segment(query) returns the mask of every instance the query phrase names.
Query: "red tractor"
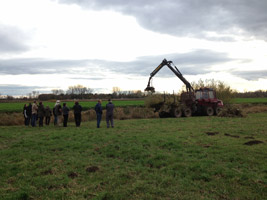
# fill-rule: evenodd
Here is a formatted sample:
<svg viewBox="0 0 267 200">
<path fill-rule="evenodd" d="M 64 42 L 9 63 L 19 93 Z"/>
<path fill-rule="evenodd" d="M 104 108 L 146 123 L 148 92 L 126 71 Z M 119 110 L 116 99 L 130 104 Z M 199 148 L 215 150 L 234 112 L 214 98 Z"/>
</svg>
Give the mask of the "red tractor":
<svg viewBox="0 0 267 200">
<path fill-rule="evenodd" d="M 211 88 L 201 88 L 197 90 L 194 90 L 191 85 L 183 76 L 176 66 L 174 65 L 172 61 L 167 61 L 165 58 L 160 65 L 150 74 L 150 76 L 147 87 L 146 87 L 145 91 L 155 92 L 155 88 L 150 85 L 151 80 L 157 73 L 160 69 L 166 65 L 186 86 L 186 91 L 181 94 L 180 100 L 178 103 L 172 102 L 174 103 L 166 103 L 164 97 L 164 101 L 157 104 L 153 106 L 156 112 L 159 112 L 159 117 L 180 117 L 182 116 L 189 117 L 192 115 L 206 115 L 211 116 L 215 114 L 216 115 L 219 113 L 223 106 L 223 102 L 216 98 L 216 92 Z"/>
</svg>

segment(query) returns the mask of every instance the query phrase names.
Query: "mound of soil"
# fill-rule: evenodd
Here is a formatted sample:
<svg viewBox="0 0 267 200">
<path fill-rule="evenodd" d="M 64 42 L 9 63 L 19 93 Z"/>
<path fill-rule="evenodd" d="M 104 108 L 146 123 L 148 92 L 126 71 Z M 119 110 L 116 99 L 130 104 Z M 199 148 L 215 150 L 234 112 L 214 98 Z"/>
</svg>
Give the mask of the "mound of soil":
<svg viewBox="0 0 267 200">
<path fill-rule="evenodd" d="M 73 179 L 79 176 L 78 175 L 78 174 L 74 172 L 70 172 L 68 175 L 68 177 Z"/>
<path fill-rule="evenodd" d="M 223 135 L 236 138 L 240 138 L 240 136 L 228 134 L 229 133 L 226 133 Z"/>
<path fill-rule="evenodd" d="M 46 170 L 40 173 L 43 175 L 48 175 L 51 174 L 49 175 L 53 174 L 52 170 L 50 169 L 48 170 Z"/>
<path fill-rule="evenodd" d="M 219 132 L 206 132 L 207 135 L 211 135 L 210 136 L 219 134 Z"/>
<path fill-rule="evenodd" d="M 88 167 L 86 170 L 86 172 L 90 172 L 89 173 L 98 171 L 100 169 L 96 166 L 90 166 L 92 167 Z"/>
<path fill-rule="evenodd" d="M 245 115 L 240 107 L 232 105 L 228 105 L 224 107 L 218 114 L 219 117 L 245 117 Z"/>
<path fill-rule="evenodd" d="M 243 144 L 246 145 L 251 145 L 249 146 L 262 143 L 264 142 L 257 140 L 252 140 Z"/>
</svg>

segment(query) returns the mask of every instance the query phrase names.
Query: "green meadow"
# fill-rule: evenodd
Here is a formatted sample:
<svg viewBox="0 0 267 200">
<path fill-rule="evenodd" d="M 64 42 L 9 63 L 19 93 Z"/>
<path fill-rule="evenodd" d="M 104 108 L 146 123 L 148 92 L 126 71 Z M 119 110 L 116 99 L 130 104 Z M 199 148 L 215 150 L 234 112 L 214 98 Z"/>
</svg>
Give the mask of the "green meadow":
<svg viewBox="0 0 267 200">
<path fill-rule="evenodd" d="M 267 104 L 267 98 L 234 98 L 232 101 L 232 103 L 241 104 Z"/>
<path fill-rule="evenodd" d="M 26 102 L 16 102 L 0 103 L 0 112 L 22 112 L 23 108 L 24 105 L 29 103 L 29 101 L 24 101 Z M 234 98 L 231 103 L 238 104 L 267 104 L 267 98 Z M 144 106 L 144 100 L 142 99 L 140 100 L 114 100 L 114 104 L 118 107 L 133 106 Z M 94 107 L 96 103 L 96 101 L 80 101 L 80 103 L 84 109 L 85 110 L 87 110 Z M 54 107 L 55 103 L 55 101 L 44 101 L 43 103 L 45 106 L 49 106 L 50 108 Z M 74 103 L 74 101 L 60 101 L 63 102 L 61 103 L 66 102 L 68 107 L 73 107 Z M 107 101 L 103 101 L 102 104 L 106 106 Z"/>
<path fill-rule="evenodd" d="M 100 129 L 97 129 L 94 121 L 83 123 L 78 129 L 71 123 L 68 128 L 50 126 L 41 128 L 23 127 L 25 126 L 1 127 L 0 136 L 0 199 L 117 199 L 216 199 L 257 199 L 261 200 L 266 198 L 267 190 L 267 145 L 267 112 L 250 114 L 245 118 L 193 117 L 189 118 L 149 119 L 125 120 L 115 121 L 115 128 L 107 129 L 103 120 Z"/>
<path fill-rule="evenodd" d="M 0 103 L 0 112 L 21 112 L 23 111 L 23 107 L 26 103 L 28 105 L 29 102 L 27 101 L 25 102 L 16 102 Z M 114 101 L 114 104 L 119 107 L 132 106 L 143 106 L 144 104 L 144 100 L 117 100 L 119 101 Z M 83 109 L 83 110 L 87 110 L 94 107 L 95 106 L 97 102 L 95 101 L 81 101 L 79 102 Z M 44 106 L 48 106 L 51 108 L 53 108 L 55 104 L 55 100 L 54 102 L 49 101 L 45 101 L 43 102 Z M 76 101 L 61 101 L 61 103 L 62 103 L 66 102 L 68 107 L 72 108 L 74 106 L 74 102 Z M 103 100 L 102 105 L 106 105 L 108 102 Z"/>
</svg>

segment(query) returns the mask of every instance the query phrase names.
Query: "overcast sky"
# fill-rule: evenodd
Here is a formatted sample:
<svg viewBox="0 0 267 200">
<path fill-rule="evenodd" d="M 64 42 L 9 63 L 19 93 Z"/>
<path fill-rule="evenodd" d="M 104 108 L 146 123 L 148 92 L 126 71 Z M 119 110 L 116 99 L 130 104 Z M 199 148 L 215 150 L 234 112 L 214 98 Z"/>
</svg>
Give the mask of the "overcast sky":
<svg viewBox="0 0 267 200">
<path fill-rule="evenodd" d="M 0 95 L 21 95 L 36 91 L 43 93 L 49 92 L 53 89 L 61 89 L 65 90 L 70 86 L 80 84 L 91 88 L 96 92 L 112 92 L 112 87 L 118 87 L 124 90 L 144 90 L 151 72 L 160 64 L 163 59 L 172 60 L 177 67 L 189 82 L 208 79 L 213 79 L 223 81 L 234 89 L 241 91 L 267 90 L 267 0 L 135 0 L 130 1 L 122 0 L 0 0 Z M 179 91 L 183 84 L 166 66 L 153 79 L 153 85 L 157 91 Z"/>
</svg>

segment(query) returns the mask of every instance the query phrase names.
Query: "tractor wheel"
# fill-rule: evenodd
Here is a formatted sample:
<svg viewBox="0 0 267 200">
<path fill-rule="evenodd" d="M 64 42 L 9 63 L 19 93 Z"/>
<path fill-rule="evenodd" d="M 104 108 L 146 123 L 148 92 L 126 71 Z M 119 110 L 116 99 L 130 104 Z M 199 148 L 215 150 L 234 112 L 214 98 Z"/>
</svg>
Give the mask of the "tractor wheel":
<svg viewBox="0 0 267 200">
<path fill-rule="evenodd" d="M 206 107 L 206 114 L 207 116 L 211 116 L 214 115 L 214 109 L 211 107 Z"/>
<path fill-rule="evenodd" d="M 218 115 L 222 110 L 222 108 L 220 107 L 216 107 L 215 111 L 215 115 Z"/>
<path fill-rule="evenodd" d="M 159 111 L 159 116 L 160 118 L 164 118 L 165 114 L 164 110 L 163 112 L 162 110 L 160 113 Z"/>
<path fill-rule="evenodd" d="M 192 116 L 192 112 L 190 108 L 185 108 L 183 111 L 183 116 L 187 117 L 191 117 Z"/>
<path fill-rule="evenodd" d="M 173 113 L 174 117 L 177 118 L 178 118 L 182 116 L 182 110 L 180 108 L 176 108 Z"/>
</svg>

